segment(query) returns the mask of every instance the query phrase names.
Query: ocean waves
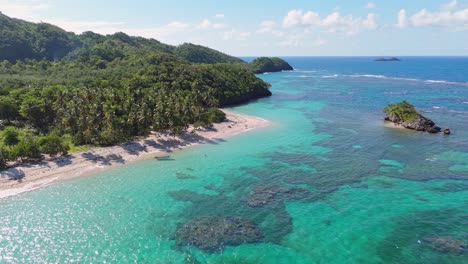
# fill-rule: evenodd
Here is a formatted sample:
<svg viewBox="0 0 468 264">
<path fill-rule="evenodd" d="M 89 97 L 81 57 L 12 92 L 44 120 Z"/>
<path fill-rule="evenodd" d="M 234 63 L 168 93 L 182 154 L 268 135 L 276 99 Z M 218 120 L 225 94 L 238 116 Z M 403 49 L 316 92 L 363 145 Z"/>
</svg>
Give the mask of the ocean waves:
<svg viewBox="0 0 468 264">
<path fill-rule="evenodd" d="M 456 82 L 444 80 L 419 79 L 415 78 L 395 77 L 391 77 L 383 75 L 361 74 L 353 74 L 351 75 L 338 75 L 347 78 L 358 78 L 379 79 L 392 80 L 399 81 L 420 82 L 431 84 L 452 85 L 464 86 L 468 86 L 468 82 Z M 322 78 L 328 78 L 328 76 L 322 76 Z"/>
<path fill-rule="evenodd" d="M 365 79 L 373 79 L 388 80 L 397 81 L 412 82 L 416 82 L 428 84 L 443 85 L 468 86 L 468 82 L 458 82 L 446 80 L 423 79 L 403 77 L 395 77 L 383 75 L 371 74 L 317 74 L 324 71 L 322 70 L 314 70 L 308 71 L 300 70 L 295 70 L 294 73 L 301 73 L 303 74 L 297 75 L 289 75 L 286 77 L 293 78 L 310 78 L 333 79 L 342 78 Z M 315 73 L 315 74 L 307 75 L 303 73 Z"/>
</svg>

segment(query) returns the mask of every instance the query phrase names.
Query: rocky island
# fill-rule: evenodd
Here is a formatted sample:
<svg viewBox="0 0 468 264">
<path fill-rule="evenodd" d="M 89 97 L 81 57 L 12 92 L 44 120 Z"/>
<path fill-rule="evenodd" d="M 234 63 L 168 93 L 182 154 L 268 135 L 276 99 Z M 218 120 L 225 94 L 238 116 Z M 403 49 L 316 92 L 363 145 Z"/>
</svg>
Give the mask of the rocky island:
<svg viewBox="0 0 468 264">
<path fill-rule="evenodd" d="M 383 110 L 386 115 L 385 120 L 393 123 L 395 126 L 418 131 L 422 131 L 432 133 L 437 133 L 441 132 L 441 128 L 435 125 L 433 121 L 425 117 L 418 112 L 411 104 L 406 101 L 399 102 L 401 103 L 390 104 Z M 445 135 L 450 133 L 448 129 L 444 130 Z"/>
<path fill-rule="evenodd" d="M 399 58 L 395 57 L 391 57 L 389 58 L 378 58 L 373 61 L 383 62 L 396 61 L 402 61 Z"/>
<path fill-rule="evenodd" d="M 261 57 L 254 60 L 250 63 L 250 66 L 252 70 L 255 74 L 260 74 L 270 72 L 274 72 L 289 71 L 294 70 L 292 66 L 289 63 L 282 59 L 277 57 L 271 57 L 273 58 L 265 57 Z"/>
</svg>

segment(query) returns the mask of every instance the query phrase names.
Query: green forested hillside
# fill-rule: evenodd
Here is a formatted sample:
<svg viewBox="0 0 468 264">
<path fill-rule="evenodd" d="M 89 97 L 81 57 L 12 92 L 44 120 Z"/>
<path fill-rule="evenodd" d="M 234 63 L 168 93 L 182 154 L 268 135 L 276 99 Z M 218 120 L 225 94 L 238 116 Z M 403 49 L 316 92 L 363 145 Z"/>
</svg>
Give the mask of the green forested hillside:
<svg viewBox="0 0 468 264">
<path fill-rule="evenodd" d="M 290 65 L 284 60 L 280 58 L 275 57 L 271 58 L 265 57 L 259 57 L 261 58 L 257 58 L 250 63 L 250 69 L 256 74 L 258 74 L 268 72 L 273 72 L 288 71 L 293 70 L 293 67 Z"/>
<path fill-rule="evenodd" d="M 55 154 L 66 153 L 70 144 L 108 145 L 126 141 L 136 136 L 146 135 L 151 131 L 161 131 L 176 134 L 186 129 L 188 125 L 205 126 L 219 119 L 218 107 L 245 102 L 252 99 L 270 95 L 269 85 L 256 77 L 241 60 L 204 47 L 188 44 L 177 47 L 167 45 L 155 40 L 129 36 L 123 33 L 104 36 L 90 32 L 74 35 L 49 24 L 34 24 L 0 15 L 2 29 L 0 33 L 0 157 L 0 167 L 8 162 L 40 157 L 40 153 Z"/>
<path fill-rule="evenodd" d="M 13 63 L 18 60 L 30 59 L 41 60 L 59 60 L 63 58 L 69 60 L 80 58 L 83 56 L 98 56 L 106 60 L 111 60 L 117 57 L 122 56 L 122 52 L 139 49 L 144 49 L 148 51 L 165 53 L 174 55 L 189 62 L 200 63 L 244 63 L 241 59 L 234 57 L 206 47 L 187 43 L 179 46 L 173 46 L 165 44 L 153 39 L 147 39 L 140 37 L 132 37 L 120 32 L 115 34 L 106 36 L 90 32 L 86 32 L 80 35 L 68 32 L 56 26 L 45 23 L 33 23 L 9 17 L 0 13 L 0 61 L 7 60 Z"/>
<path fill-rule="evenodd" d="M 238 63 L 245 64 L 244 61 L 236 57 L 229 56 L 220 52 L 201 46 L 188 43 L 184 43 L 184 44 L 176 47 L 175 51 L 175 55 L 190 62 L 199 63 Z"/>
<path fill-rule="evenodd" d="M 5 60 L 12 62 L 17 60 L 32 59 L 40 59 L 55 60 L 61 58 L 73 50 L 80 46 L 80 42 L 76 36 L 50 24 L 42 23 L 37 24 L 31 23 L 17 19 L 10 18 L 0 13 L 0 61 Z"/>
</svg>

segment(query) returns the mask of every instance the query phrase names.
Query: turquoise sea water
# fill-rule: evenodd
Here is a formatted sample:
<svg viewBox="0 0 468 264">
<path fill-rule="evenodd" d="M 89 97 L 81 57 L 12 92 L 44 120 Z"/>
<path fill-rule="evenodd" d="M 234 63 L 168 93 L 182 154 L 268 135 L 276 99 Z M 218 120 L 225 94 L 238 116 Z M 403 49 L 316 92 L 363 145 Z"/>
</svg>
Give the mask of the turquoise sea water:
<svg viewBox="0 0 468 264">
<path fill-rule="evenodd" d="M 272 126 L 241 134 L 217 143 L 195 147 L 176 153 L 171 161 L 146 160 L 87 177 L 59 184 L 0 201 L 0 263 L 305 263 L 468 263 L 468 252 L 461 254 L 446 253 L 435 250 L 421 240 L 432 235 L 448 236 L 468 243 L 468 58 L 408 58 L 400 62 L 377 63 L 370 58 L 286 58 L 298 70 L 259 76 L 272 84 L 273 96 L 231 109 L 237 112 L 261 117 L 272 121 Z M 262 233 L 259 242 L 226 247 L 222 250 L 208 251 L 194 247 L 181 247 L 176 245 L 178 225 L 208 216 L 229 217 L 234 216 L 252 220 Z M 405 98 L 443 127 L 451 127 L 452 136 L 426 134 L 383 127 L 381 110 L 385 105 Z M 296 199 L 278 199 L 274 204 L 253 208 L 246 203 L 246 199 L 258 185 L 275 185 L 291 188 L 300 188 L 310 191 Z"/>
</svg>

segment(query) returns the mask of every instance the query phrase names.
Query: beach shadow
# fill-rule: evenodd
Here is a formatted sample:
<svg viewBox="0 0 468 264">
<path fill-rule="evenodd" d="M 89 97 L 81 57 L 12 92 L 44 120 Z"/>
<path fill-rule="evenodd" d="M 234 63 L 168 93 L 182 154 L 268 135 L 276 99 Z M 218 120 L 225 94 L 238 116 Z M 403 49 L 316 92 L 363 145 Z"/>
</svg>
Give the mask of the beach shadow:
<svg viewBox="0 0 468 264">
<path fill-rule="evenodd" d="M 105 158 L 103 156 L 95 154 L 90 152 L 85 152 L 87 153 L 82 153 L 81 156 L 86 159 L 86 160 L 91 161 L 94 163 L 101 162 L 105 160 Z"/>
<path fill-rule="evenodd" d="M 22 182 L 22 180 L 25 176 L 25 174 L 23 171 L 16 168 L 12 168 L 1 172 L 0 175 L 1 175 L 0 177 L 4 178 L 4 177 L 8 179 L 8 180 Z"/>
<path fill-rule="evenodd" d="M 123 164 L 125 164 L 125 160 L 122 157 L 122 156 L 116 154 L 112 154 L 105 156 L 99 155 L 89 152 L 81 154 L 83 158 L 94 163 L 98 163 L 98 162 L 102 165 L 103 165 L 107 166 L 112 165 L 113 162 Z"/>
<path fill-rule="evenodd" d="M 115 154 L 111 154 L 107 156 L 106 155 L 106 160 L 116 162 L 116 163 L 125 164 L 125 161 L 122 157 L 122 156 Z"/>
<path fill-rule="evenodd" d="M 62 156 L 64 157 L 59 157 L 52 160 L 51 161 L 55 163 L 58 167 L 61 167 L 66 166 L 72 164 L 72 160 L 73 156 Z"/>
<path fill-rule="evenodd" d="M 218 144 L 218 142 L 214 140 L 206 138 L 197 134 L 188 133 L 184 133 L 178 136 L 184 141 L 183 144 L 183 145 L 187 145 L 193 143 L 201 143 Z"/>
<path fill-rule="evenodd" d="M 164 146 L 166 145 L 162 144 L 161 143 L 151 139 L 152 140 L 144 140 L 145 145 L 152 147 L 156 149 L 161 150 L 167 152 L 173 152 L 171 151 L 169 146 Z"/>
<path fill-rule="evenodd" d="M 142 152 L 147 152 L 147 148 L 146 145 L 143 145 L 139 143 L 133 142 L 135 143 L 131 143 L 123 145 L 122 148 L 128 152 L 129 154 L 134 155 L 138 155 Z"/>
<path fill-rule="evenodd" d="M 43 160 L 39 161 L 36 160 L 36 161 L 27 162 L 23 163 L 18 163 L 14 166 L 18 166 L 19 165 L 26 168 L 29 168 L 37 166 L 45 166 L 49 167 L 48 164 L 48 162 Z"/>
</svg>

